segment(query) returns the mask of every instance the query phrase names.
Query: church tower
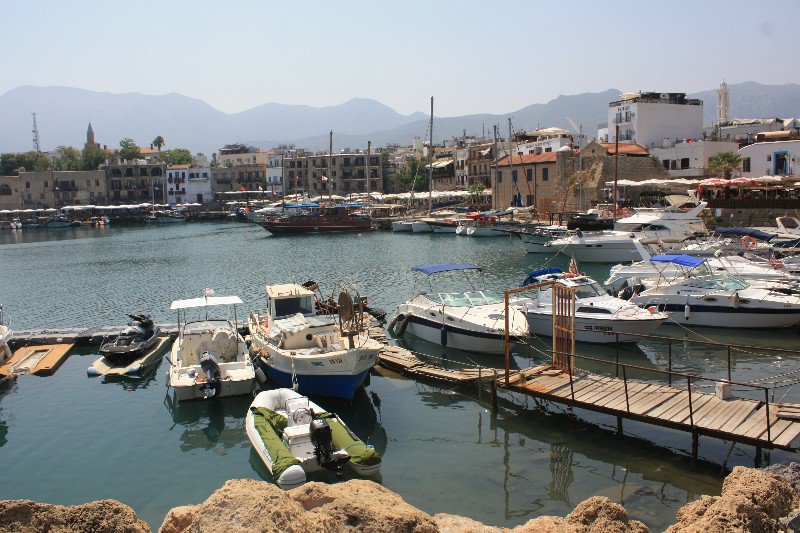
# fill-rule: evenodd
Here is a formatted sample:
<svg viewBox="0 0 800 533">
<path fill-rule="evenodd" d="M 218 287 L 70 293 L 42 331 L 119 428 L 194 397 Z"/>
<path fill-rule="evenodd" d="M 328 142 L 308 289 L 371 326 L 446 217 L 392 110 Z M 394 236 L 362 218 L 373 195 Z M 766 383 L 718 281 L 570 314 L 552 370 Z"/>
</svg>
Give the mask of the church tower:
<svg viewBox="0 0 800 533">
<path fill-rule="evenodd" d="M 89 121 L 86 137 L 85 149 L 90 150 L 95 150 L 100 148 L 99 144 L 95 142 L 95 138 L 93 129 L 91 124 Z"/>
</svg>

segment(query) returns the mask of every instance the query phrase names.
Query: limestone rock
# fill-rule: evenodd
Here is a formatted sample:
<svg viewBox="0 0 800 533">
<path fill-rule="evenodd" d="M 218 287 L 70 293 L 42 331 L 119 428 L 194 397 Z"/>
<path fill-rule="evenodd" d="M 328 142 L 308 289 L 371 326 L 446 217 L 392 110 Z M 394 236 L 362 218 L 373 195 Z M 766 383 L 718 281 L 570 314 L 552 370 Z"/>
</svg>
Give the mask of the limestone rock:
<svg viewBox="0 0 800 533">
<path fill-rule="evenodd" d="M 502 527 L 488 526 L 481 523 L 470 518 L 455 515 L 445 514 L 437 514 L 433 517 L 438 529 L 442 533 L 505 533 L 509 531 L 507 528 Z"/>
<path fill-rule="evenodd" d="M 704 497 L 683 507 L 678 513 L 676 523 L 666 531 L 672 533 L 685 532 L 730 531 L 778 531 L 782 529 L 781 518 L 787 517 L 798 504 L 798 494 L 783 478 L 758 470 L 737 466 L 725 480 L 719 497 Z"/>
<path fill-rule="evenodd" d="M 785 480 L 800 494 L 800 464 L 796 462 L 792 462 L 788 465 L 776 464 L 763 468 L 762 471 L 782 477 Z"/>
<path fill-rule="evenodd" d="M 559 533 L 642 533 L 649 531 L 645 525 L 635 520 L 630 520 L 627 512 L 624 507 L 604 497 L 592 497 L 582 502 L 565 518 L 544 516 L 536 518 L 513 530 L 514 533 L 531 533 L 541 531 Z"/>
<path fill-rule="evenodd" d="M 71 532 L 116 532 L 139 533 L 150 532 L 148 525 L 137 517 L 131 508 L 115 500 L 102 500 L 74 506 L 65 506 L 45 504 L 27 500 L 0 500 L 0 530 L 17 532 L 21 533 L 47 531 L 52 533 Z"/>
</svg>

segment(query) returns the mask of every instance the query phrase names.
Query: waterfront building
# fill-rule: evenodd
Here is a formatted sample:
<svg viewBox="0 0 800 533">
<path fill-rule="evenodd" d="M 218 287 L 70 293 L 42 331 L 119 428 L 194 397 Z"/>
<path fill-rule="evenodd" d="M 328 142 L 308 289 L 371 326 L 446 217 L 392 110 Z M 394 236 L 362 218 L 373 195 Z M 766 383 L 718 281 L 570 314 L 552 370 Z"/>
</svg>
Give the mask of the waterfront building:
<svg viewBox="0 0 800 533">
<path fill-rule="evenodd" d="M 797 131 L 800 127 L 800 118 L 734 118 L 728 121 L 704 128 L 705 138 L 733 141 L 743 144 L 755 142 L 757 135 L 761 133 L 785 131 Z"/>
<path fill-rule="evenodd" d="M 260 164 L 269 164 L 270 153 L 262 149 L 242 144 L 231 144 L 219 149 L 217 156 L 217 162 L 222 166 L 234 166 Z"/>
<path fill-rule="evenodd" d="M 546 128 L 542 128 L 529 132 L 519 133 L 515 134 L 515 147 L 518 155 L 527 154 L 536 154 L 544 152 L 553 152 L 558 150 L 564 146 L 569 146 L 575 148 L 580 148 L 583 144 L 583 136 L 579 135 L 574 135 L 566 130 L 555 127 L 550 127 Z"/>
<path fill-rule="evenodd" d="M 620 100 L 609 103 L 608 122 L 598 126 L 598 142 L 615 143 L 615 127 L 619 125 L 619 141 L 624 143 L 633 142 L 647 148 L 668 145 L 678 139 L 701 139 L 703 135 L 703 100 L 687 98 L 685 93 L 638 92 L 622 94 Z"/>
<path fill-rule="evenodd" d="M 204 203 L 213 201 L 214 195 L 212 190 L 211 169 L 207 166 L 199 166 L 194 165 L 171 165 L 167 167 L 167 178 L 166 182 L 168 202 L 172 204 L 187 203 Z"/>
<path fill-rule="evenodd" d="M 145 160 L 135 160 L 129 161 L 118 160 L 102 167 L 105 171 L 107 180 L 108 203 L 157 203 L 161 204 L 169 202 L 166 192 L 166 164 L 160 163 L 149 163 Z"/>
<path fill-rule="evenodd" d="M 461 190 L 466 190 L 468 187 L 468 167 L 467 163 L 469 156 L 469 149 L 465 147 L 457 148 L 454 156 L 455 188 Z"/>
<path fill-rule="evenodd" d="M 283 159 L 285 187 L 288 193 L 298 190 L 307 190 L 310 195 L 330 194 L 345 195 L 351 193 L 362 193 L 367 191 L 367 172 L 369 172 L 369 192 L 384 192 L 384 172 L 381 154 L 376 151 L 371 153 L 368 162 L 366 152 L 346 150 L 329 156 L 326 152 L 318 152 L 312 155 L 301 152 Z M 328 169 L 329 158 L 331 162 L 331 170 Z"/>
<path fill-rule="evenodd" d="M 710 158 L 720 153 L 727 152 L 736 152 L 739 147 L 738 143 L 730 141 L 717 141 L 709 140 L 693 141 L 681 140 L 664 147 L 654 147 L 649 150 L 651 155 L 658 159 L 671 178 L 689 178 L 704 177 L 708 175 L 707 165 Z"/>
<path fill-rule="evenodd" d="M 473 185 L 480 184 L 486 187 L 490 187 L 490 178 L 495 156 L 493 142 L 483 142 L 470 145 L 468 148 L 467 171 L 467 188 Z"/>
<path fill-rule="evenodd" d="M 223 166 L 211 167 L 210 171 L 211 179 L 211 188 L 213 193 L 217 193 L 235 191 L 256 191 L 277 192 L 267 184 L 267 180 L 268 168 L 266 163 L 259 164 L 244 164 L 232 166 Z"/>
<path fill-rule="evenodd" d="M 758 142 L 748 145 L 737 151 L 742 158 L 742 177 L 756 178 L 766 175 L 800 177 L 800 138 L 791 140 L 785 140 Z M 771 134 L 760 134 L 765 137 Z"/>
<path fill-rule="evenodd" d="M 56 208 L 72 205 L 92 205 L 103 204 L 107 202 L 107 188 L 105 172 L 101 170 L 91 171 L 61 171 L 50 170 L 38 172 L 19 172 L 17 176 L 0 176 L 0 209 L 23 209 Z"/>
</svg>

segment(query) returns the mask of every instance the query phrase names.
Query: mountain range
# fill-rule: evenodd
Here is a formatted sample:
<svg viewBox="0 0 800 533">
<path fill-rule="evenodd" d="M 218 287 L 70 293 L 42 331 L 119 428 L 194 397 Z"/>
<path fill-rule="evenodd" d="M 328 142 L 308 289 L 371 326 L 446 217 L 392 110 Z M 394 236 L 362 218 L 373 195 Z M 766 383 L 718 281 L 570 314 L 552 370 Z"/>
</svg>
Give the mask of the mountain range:
<svg viewBox="0 0 800 533">
<path fill-rule="evenodd" d="M 42 150 L 51 150 L 60 145 L 83 146 L 87 124 L 91 121 L 98 142 L 115 147 L 121 138 L 130 137 L 145 146 L 159 134 L 167 141 L 167 147 L 186 147 L 209 154 L 225 144 L 242 142 L 266 148 L 287 143 L 311 149 L 327 149 L 328 131 L 334 130 L 334 149 L 365 147 L 369 139 L 376 148 L 390 143 L 409 144 L 415 136 L 427 137 L 428 116 L 421 112 L 404 115 L 377 101 L 366 98 L 355 98 L 338 105 L 323 107 L 269 103 L 234 114 L 223 113 L 202 100 L 174 93 L 162 95 L 98 92 L 76 88 L 52 86 L 46 87 L 22 86 L 0 95 L 0 152 L 30 150 L 32 145 L 32 112 L 36 110 Z M 621 90 L 609 89 L 604 91 L 560 96 L 546 103 L 538 103 L 504 114 L 479 114 L 451 117 L 434 117 L 434 138 L 439 141 L 466 133 L 490 135 L 493 125 L 498 124 L 500 134 L 507 133 L 507 118 L 511 117 L 514 130 L 553 126 L 575 131 L 580 124 L 588 138 L 595 137 L 598 123 L 607 122 L 608 102 L 618 99 Z M 754 82 L 730 84 L 730 117 L 790 117 L 800 115 L 800 84 L 765 85 Z M 716 116 L 716 89 L 689 94 L 704 101 L 704 122 L 711 125 Z"/>
</svg>

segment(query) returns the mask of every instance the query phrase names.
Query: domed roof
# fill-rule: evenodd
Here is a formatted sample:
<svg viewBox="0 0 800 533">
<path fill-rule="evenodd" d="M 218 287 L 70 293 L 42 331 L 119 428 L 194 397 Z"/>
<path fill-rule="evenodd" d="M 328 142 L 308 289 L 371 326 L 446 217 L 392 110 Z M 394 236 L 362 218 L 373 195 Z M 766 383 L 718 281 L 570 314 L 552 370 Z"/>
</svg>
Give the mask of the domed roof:
<svg viewBox="0 0 800 533">
<path fill-rule="evenodd" d="M 567 152 L 572 151 L 572 149 L 569 145 L 565 145 L 558 149 L 558 152 Z"/>
</svg>

